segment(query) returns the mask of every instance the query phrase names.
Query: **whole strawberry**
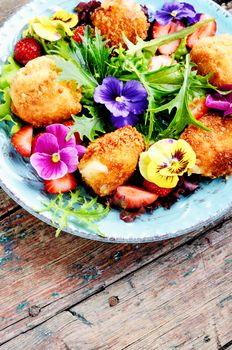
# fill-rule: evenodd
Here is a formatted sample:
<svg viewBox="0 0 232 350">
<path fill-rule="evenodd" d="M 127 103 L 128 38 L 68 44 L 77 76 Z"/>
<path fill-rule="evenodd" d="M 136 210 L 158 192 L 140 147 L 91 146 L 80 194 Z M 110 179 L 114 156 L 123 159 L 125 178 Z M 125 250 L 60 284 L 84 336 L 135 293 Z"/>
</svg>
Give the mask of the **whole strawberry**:
<svg viewBox="0 0 232 350">
<path fill-rule="evenodd" d="M 38 41 L 33 38 L 23 38 L 16 43 L 14 50 L 14 59 L 19 63 L 22 65 L 26 65 L 29 61 L 38 57 L 42 55 L 42 48 Z"/>
</svg>

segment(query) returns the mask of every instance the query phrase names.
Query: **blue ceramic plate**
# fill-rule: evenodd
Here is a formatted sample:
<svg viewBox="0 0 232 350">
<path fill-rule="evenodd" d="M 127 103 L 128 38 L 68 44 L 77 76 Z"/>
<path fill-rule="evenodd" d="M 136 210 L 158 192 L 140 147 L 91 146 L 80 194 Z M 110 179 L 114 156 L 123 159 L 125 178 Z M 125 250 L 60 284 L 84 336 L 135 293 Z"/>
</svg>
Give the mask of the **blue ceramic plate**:
<svg viewBox="0 0 232 350">
<path fill-rule="evenodd" d="M 86 238 L 100 240 L 107 242 L 123 242 L 138 243 L 161 240 L 175 237 L 195 231 L 199 231 L 209 227 L 222 219 L 232 208 L 232 198 L 231 194 L 232 184 L 232 176 L 227 182 L 223 179 L 218 179 L 208 183 L 204 183 L 198 191 L 192 195 L 186 198 L 182 198 L 168 210 L 160 208 L 152 214 L 147 214 L 142 216 L 132 223 L 125 223 L 119 219 L 119 212 L 113 209 L 106 218 L 99 222 L 99 229 L 105 234 L 106 238 L 101 238 L 97 235 L 89 232 L 87 228 L 75 226 L 71 221 L 64 231 Z M 29 163 L 17 154 L 12 147 L 8 136 L 0 129 L 0 183 L 3 189 L 18 203 L 29 212 L 48 224 L 52 225 L 50 214 L 46 212 L 41 215 L 36 212 L 41 208 L 41 200 L 46 199 L 47 195 L 43 190 L 43 183 L 38 180 Z M 24 7 L 7 21 L 0 30 L 0 66 L 4 63 L 11 52 L 22 30 L 27 23 L 29 19 L 41 15 L 49 16 L 55 11 L 62 8 L 72 11 L 78 1 L 76 0 L 53 0 L 52 5 L 48 5 L 48 0 L 35 0 Z M 198 12 L 204 12 L 214 16 L 218 24 L 218 33 L 228 32 L 232 34 L 232 19 L 230 15 L 216 4 L 209 0 L 190 0 L 189 2 L 193 4 Z M 154 10 L 160 8 L 164 2 L 160 0 L 146 0 L 147 5 Z"/>
</svg>

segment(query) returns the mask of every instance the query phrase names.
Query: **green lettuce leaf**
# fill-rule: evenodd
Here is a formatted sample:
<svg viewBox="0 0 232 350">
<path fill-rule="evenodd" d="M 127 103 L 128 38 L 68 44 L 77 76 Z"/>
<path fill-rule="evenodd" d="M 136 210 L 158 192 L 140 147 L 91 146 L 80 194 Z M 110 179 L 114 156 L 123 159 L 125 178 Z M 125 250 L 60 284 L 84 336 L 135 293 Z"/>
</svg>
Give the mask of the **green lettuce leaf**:
<svg viewBox="0 0 232 350">
<path fill-rule="evenodd" d="M 79 133 L 81 140 L 85 137 L 90 141 L 94 141 L 99 135 L 99 133 L 104 133 L 104 123 L 103 119 L 98 116 L 94 107 L 86 106 L 85 106 L 89 111 L 91 116 L 93 117 L 87 117 L 87 116 L 83 114 L 82 116 L 72 116 L 73 119 L 75 123 L 71 128 L 70 126 L 70 131 L 68 135 L 67 134 L 67 139 L 71 137 L 75 132 Z"/>
<path fill-rule="evenodd" d="M 21 122 L 18 118 L 14 116 L 11 110 L 11 99 L 9 91 L 10 91 L 10 86 L 13 79 L 20 67 L 14 60 L 12 56 L 11 55 L 8 59 L 8 63 L 4 64 L 2 67 L 2 71 L 0 79 L 0 122 L 4 121 L 11 133 L 15 133 L 17 131 L 21 128 Z"/>
</svg>

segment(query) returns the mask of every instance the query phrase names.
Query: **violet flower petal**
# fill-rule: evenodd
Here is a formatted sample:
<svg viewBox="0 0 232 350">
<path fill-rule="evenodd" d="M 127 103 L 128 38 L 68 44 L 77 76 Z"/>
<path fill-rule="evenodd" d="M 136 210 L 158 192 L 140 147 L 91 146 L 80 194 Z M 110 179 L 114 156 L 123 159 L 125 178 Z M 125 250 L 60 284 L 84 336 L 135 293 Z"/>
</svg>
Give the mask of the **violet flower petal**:
<svg viewBox="0 0 232 350">
<path fill-rule="evenodd" d="M 165 11 L 169 13 L 173 12 L 174 11 L 178 11 L 182 9 L 183 7 L 180 2 L 174 1 L 172 2 L 168 2 L 164 3 L 164 4 L 161 9 L 161 11 Z"/>
<path fill-rule="evenodd" d="M 105 104 L 106 102 L 110 102 L 115 101 L 116 98 L 121 96 L 122 91 L 123 87 L 123 82 L 113 77 L 107 77 L 103 79 L 102 85 L 100 85 L 95 89 L 94 96 L 94 101 L 98 103 Z"/>
<path fill-rule="evenodd" d="M 196 23 L 200 21 L 201 13 L 196 13 L 194 17 L 191 17 L 187 16 L 186 18 L 189 25 L 195 24 Z"/>
<path fill-rule="evenodd" d="M 80 144 L 76 145 L 76 147 L 78 154 L 78 158 L 81 159 L 86 152 L 86 147 L 85 147 L 82 145 L 78 145 Z"/>
<path fill-rule="evenodd" d="M 37 152 L 33 154 L 30 158 L 31 165 L 34 167 L 40 177 L 45 180 L 56 179 L 63 177 L 68 171 L 68 169 L 65 163 L 61 161 L 54 163 L 51 156 L 47 154 Z"/>
<path fill-rule="evenodd" d="M 182 4 L 184 8 L 188 11 L 189 11 L 189 14 L 192 14 L 194 17 L 196 13 L 196 11 L 193 5 L 190 4 L 185 2 L 180 2 L 181 6 Z"/>
<path fill-rule="evenodd" d="M 63 161 L 66 165 L 69 173 L 72 173 L 76 171 L 78 166 L 78 153 L 76 147 L 75 148 L 67 147 L 68 148 L 63 148 L 60 152 L 60 159 L 62 163 Z"/>
<path fill-rule="evenodd" d="M 147 91 L 146 90 L 141 83 L 135 80 L 131 80 L 131 81 L 126 82 L 125 86 L 123 87 L 122 96 L 127 100 L 134 102 L 140 101 L 144 99 L 147 99 L 148 95 Z"/>
<path fill-rule="evenodd" d="M 226 99 L 225 97 L 219 94 L 215 94 L 213 95 L 208 95 L 206 99 L 206 105 L 207 107 L 216 109 L 220 110 L 225 111 L 229 108 L 230 104 Z"/>
<path fill-rule="evenodd" d="M 111 122 L 115 127 L 116 128 L 121 128 L 127 125 L 129 125 L 133 126 L 138 122 L 139 118 L 139 117 L 131 113 L 126 117 L 117 117 L 112 114 L 111 115 Z"/>
<path fill-rule="evenodd" d="M 143 100 L 135 102 L 132 102 L 126 101 L 125 105 L 126 105 L 127 110 L 136 115 L 142 114 L 148 107 L 148 101 L 147 99 L 143 99 Z"/>
<path fill-rule="evenodd" d="M 58 152 L 59 150 L 59 146 L 57 140 L 57 139 L 53 134 L 47 133 L 43 133 L 43 134 L 39 136 L 36 142 L 35 148 L 35 152 L 43 153 L 46 154 L 51 155 Z"/>
<path fill-rule="evenodd" d="M 168 24 L 172 19 L 173 18 L 169 13 L 162 11 L 157 12 L 159 11 L 157 11 L 154 16 L 156 21 L 161 25 L 164 26 Z"/>
<path fill-rule="evenodd" d="M 56 136 L 58 144 L 60 149 L 67 147 L 74 147 L 75 149 L 76 144 L 75 137 L 73 134 L 71 137 L 67 142 L 66 139 L 66 138 L 70 130 L 68 127 L 62 124 L 54 124 L 47 126 L 46 129 L 47 132 L 52 134 L 55 136 Z"/>
<path fill-rule="evenodd" d="M 128 116 L 129 112 L 125 107 L 125 102 L 122 102 L 113 101 L 105 103 L 106 108 L 113 114 L 116 116 L 121 116 L 125 117 Z"/>
<path fill-rule="evenodd" d="M 182 19 L 187 17 L 191 18 L 194 18 L 196 14 L 196 12 L 193 6 L 190 4 L 183 2 L 181 2 L 182 7 L 178 13 L 177 17 L 176 18 L 181 20 Z M 180 18 L 177 18 L 178 17 Z"/>
<path fill-rule="evenodd" d="M 180 3 L 175 1 L 171 3 L 165 3 L 160 11 L 156 11 L 155 14 L 155 18 L 159 24 L 164 25 L 168 24 L 172 19 L 182 20 L 183 19 L 188 19 L 195 18 L 196 14 L 194 7 L 190 4 L 183 2 Z"/>
</svg>

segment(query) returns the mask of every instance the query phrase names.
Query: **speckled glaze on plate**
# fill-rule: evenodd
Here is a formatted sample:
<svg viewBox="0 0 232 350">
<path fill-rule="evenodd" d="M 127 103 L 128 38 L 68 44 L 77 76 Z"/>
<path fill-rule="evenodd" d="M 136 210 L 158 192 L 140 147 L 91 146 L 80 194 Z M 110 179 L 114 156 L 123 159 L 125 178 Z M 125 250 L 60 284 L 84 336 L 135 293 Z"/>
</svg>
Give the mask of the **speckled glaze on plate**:
<svg viewBox="0 0 232 350">
<path fill-rule="evenodd" d="M 232 176 L 226 181 L 222 179 L 217 179 L 211 182 L 202 184 L 201 189 L 189 197 L 182 198 L 168 210 L 161 208 L 157 210 L 152 214 L 145 214 L 132 223 L 125 223 L 119 219 L 119 214 L 118 210 L 112 210 L 106 218 L 99 222 L 99 227 L 106 237 L 102 238 L 90 232 L 84 227 L 78 227 L 71 222 L 64 231 L 81 237 L 109 242 L 138 243 L 163 240 L 189 233 L 206 229 L 218 222 L 232 209 Z M 42 208 L 41 200 L 49 198 L 43 189 L 43 184 L 33 170 L 27 160 L 18 155 L 11 146 L 10 140 L 3 130 L 0 130 L 0 184 L 7 194 L 29 212 L 48 224 L 52 225 L 50 213 L 39 214 L 35 212 Z M 23 7 L 0 28 L 0 66 L 4 63 L 11 52 L 22 30 L 31 18 L 41 15 L 49 16 L 55 11 L 61 8 L 71 11 L 79 1 L 67 0 L 69 1 L 53 0 L 52 5 L 48 5 L 47 0 L 35 0 Z M 232 16 L 213 2 L 209 0 L 194 0 L 188 2 L 193 4 L 198 12 L 205 12 L 215 17 L 218 24 L 218 33 L 228 32 L 232 34 Z M 164 4 L 162 0 L 148 0 L 139 2 L 145 3 L 153 10 L 160 8 Z"/>
</svg>

